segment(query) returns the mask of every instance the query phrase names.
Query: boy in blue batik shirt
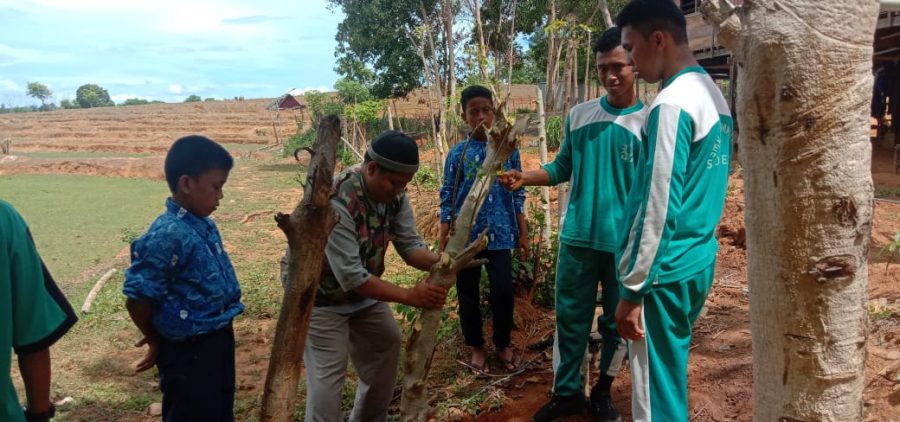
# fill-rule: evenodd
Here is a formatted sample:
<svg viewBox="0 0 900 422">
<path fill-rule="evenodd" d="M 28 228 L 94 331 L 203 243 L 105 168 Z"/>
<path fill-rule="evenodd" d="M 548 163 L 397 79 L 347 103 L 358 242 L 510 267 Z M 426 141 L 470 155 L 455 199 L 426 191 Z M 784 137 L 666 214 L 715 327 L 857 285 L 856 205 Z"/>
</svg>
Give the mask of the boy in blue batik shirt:
<svg viewBox="0 0 900 422">
<path fill-rule="evenodd" d="M 490 302 L 493 315 L 493 341 L 497 356 L 508 370 L 514 370 L 517 365 L 517 359 L 510 344 L 510 338 L 513 321 L 514 294 L 512 282 L 512 249 L 521 248 L 527 255 L 528 239 L 524 213 L 525 190 L 508 191 L 495 182 L 478 215 L 471 231 L 470 242 L 487 228 L 489 244 L 477 257 L 489 259 L 486 268 L 490 282 Z M 486 155 L 487 129 L 493 124 L 494 112 L 492 94 L 486 87 L 474 85 L 461 92 L 462 116 L 471 129 L 470 138 L 454 146 L 450 151 L 445 164 L 443 185 L 440 191 L 441 205 L 441 251 L 446 244 L 453 219 L 460 209 L 476 178 Z M 466 344 L 473 348 L 469 366 L 478 373 L 484 371 L 487 354 L 484 348 L 479 293 L 481 270 L 480 266 L 458 272 L 457 283 L 460 321 Z M 503 170 L 521 170 L 519 153 L 516 149 L 503 166 Z"/>
<path fill-rule="evenodd" d="M 209 217 L 216 209 L 223 196 L 222 189 L 233 166 L 233 159 L 223 147 L 203 136 L 189 136 L 177 140 L 168 152 L 165 162 L 165 176 L 173 197 L 166 199 L 166 211 L 153 222 L 145 234 L 131 244 L 132 266 L 126 271 L 123 291 L 127 297 L 126 306 L 132 319 L 144 336 L 135 346 L 148 345 L 146 357 L 136 365 L 138 372 L 157 366 L 160 374 L 160 389 L 163 394 L 163 421 L 232 421 L 235 384 L 234 338 L 231 320 L 245 309 L 240 301 L 241 293 L 234 269 L 226 252 L 216 225 Z"/>
</svg>

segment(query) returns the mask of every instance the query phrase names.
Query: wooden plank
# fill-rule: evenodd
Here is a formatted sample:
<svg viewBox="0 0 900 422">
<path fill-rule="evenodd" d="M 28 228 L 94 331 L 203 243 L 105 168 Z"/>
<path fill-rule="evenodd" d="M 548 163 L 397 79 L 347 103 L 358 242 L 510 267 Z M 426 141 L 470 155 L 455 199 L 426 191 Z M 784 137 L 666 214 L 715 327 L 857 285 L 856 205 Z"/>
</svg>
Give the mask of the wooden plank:
<svg viewBox="0 0 900 422">
<path fill-rule="evenodd" d="M 881 29 L 900 26 L 900 12 L 883 12 L 879 17 L 876 29 Z"/>
<path fill-rule="evenodd" d="M 712 26 L 705 22 L 700 14 L 697 13 L 686 16 L 689 45 L 692 51 L 699 51 L 708 49 L 714 46 L 714 32 Z"/>
</svg>

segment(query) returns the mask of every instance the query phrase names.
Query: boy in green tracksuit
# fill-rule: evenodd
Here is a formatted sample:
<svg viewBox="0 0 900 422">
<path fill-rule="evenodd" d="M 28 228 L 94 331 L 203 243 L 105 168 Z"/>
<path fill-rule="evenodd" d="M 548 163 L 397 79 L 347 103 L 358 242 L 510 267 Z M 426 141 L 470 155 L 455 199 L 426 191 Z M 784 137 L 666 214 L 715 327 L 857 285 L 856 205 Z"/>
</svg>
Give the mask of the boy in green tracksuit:
<svg viewBox="0 0 900 422">
<path fill-rule="evenodd" d="M 618 296 L 614 254 L 619 242 L 618 234 L 623 223 L 624 204 L 635 170 L 633 159 L 646 109 L 635 94 L 633 69 L 625 51 L 620 45 L 620 30 L 613 27 L 602 34 L 593 47 L 597 60 L 598 76 L 609 94 L 605 97 L 579 104 L 570 111 L 566 121 L 564 142 L 554 161 L 537 170 L 525 172 L 510 171 L 501 176 L 501 183 L 514 190 L 524 185 L 556 185 L 571 180 L 571 196 L 562 230 L 556 284 L 557 339 L 560 361 L 555 370 L 554 397 L 533 416 L 535 421 L 547 421 L 584 412 L 585 402 L 582 392 L 580 367 L 588 341 L 596 303 L 597 284 L 601 282 L 603 315 L 599 318 L 598 327 L 603 340 L 600 362 L 600 377 L 590 396 L 590 411 L 593 421 L 620 421 L 619 413 L 612 407 L 610 388 L 625 356 L 624 344 L 617 333 L 613 318 Z"/>
<path fill-rule="evenodd" d="M 57 286 L 37 251 L 29 229 L 22 216 L 7 202 L 0 200 L 0 422 L 50 421 L 56 413 L 51 399 L 51 360 L 50 347 L 64 335 L 78 320 L 70 305 Z M 27 407 L 23 410 L 19 402 L 10 374 L 11 353 L 15 350 L 27 400 Z"/>
<path fill-rule="evenodd" d="M 688 421 L 687 362 L 693 324 L 703 306 L 713 280 L 714 264 L 718 245 L 714 235 L 724 205 L 731 153 L 733 122 L 726 102 L 714 82 L 696 62 L 688 45 L 684 16 L 671 0 L 632 0 L 618 16 L 617 23 L 622 29 L 622 45 L 629 52 L 639 76 L 650 83 L 663 82 L 643 128 L 634 183 L 628 197 L 622 245 L 617 254 L 621 299 L 616 312 L 616 321 L 620 334 L 628 340 L 633 382 L 632 414 L 635 421 Z"/>
</svg>

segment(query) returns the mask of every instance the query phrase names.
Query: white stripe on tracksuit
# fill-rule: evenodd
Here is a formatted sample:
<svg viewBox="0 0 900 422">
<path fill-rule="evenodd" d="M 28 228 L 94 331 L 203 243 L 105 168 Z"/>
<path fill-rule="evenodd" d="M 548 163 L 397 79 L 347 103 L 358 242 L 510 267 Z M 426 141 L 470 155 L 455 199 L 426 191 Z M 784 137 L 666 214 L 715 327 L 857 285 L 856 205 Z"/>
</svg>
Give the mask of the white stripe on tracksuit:
<svg viewBox="0 0 900 422">
<path fill-rule="evenodd" d="M 669 190 L 671 182 L 677 135 L 677 124 L 659 125 L 656 138 L 651 180 L 648 199 L 642 204 L 642 210 L 637 214 L 629 236 L 625 254 L 623 254 L 619 265 L 621 281 L 625 288 L 636 292 L 644 290 L 651 281 L 649 276 L 657 256 L 657 252 L 665 227 L 669 201 Z M 659 104 L 658 122 L 678 122 L 681 110 L 677 107 L 669 104 Z M 636 239 L 638 216 L 644 215 L 640 237 Z M 640 242 L 635 262 L 631 263 L 634 244 Z"/>
</svg>

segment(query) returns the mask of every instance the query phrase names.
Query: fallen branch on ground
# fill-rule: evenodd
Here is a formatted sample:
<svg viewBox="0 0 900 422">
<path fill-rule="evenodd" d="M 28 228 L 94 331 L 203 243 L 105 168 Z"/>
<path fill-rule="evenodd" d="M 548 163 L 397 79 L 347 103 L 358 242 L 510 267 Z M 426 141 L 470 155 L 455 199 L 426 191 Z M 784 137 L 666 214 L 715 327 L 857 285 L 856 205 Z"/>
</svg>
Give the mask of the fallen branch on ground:
<svg viewBox="0 0 900 422">
<path fill-rule="evenodd" d="M 112 276 L 116 272 L 116 268 L 112 268 L 105 273 L 96 283 L 91 290 L 87 296 L 81 310 L 84 313 L 89 313 L 93 302 L 105 284 Z"/>
<path fill-rule="evenodd" d="M 250 220 L 261 215 L 274 213 L 276 211 L 270 210 L 265 210 L 267 211 L 262 211 L 251 213 L 245 216 L 240 222 L 240 224 L 244 224 L 248 222 Z"/>
</svg>

